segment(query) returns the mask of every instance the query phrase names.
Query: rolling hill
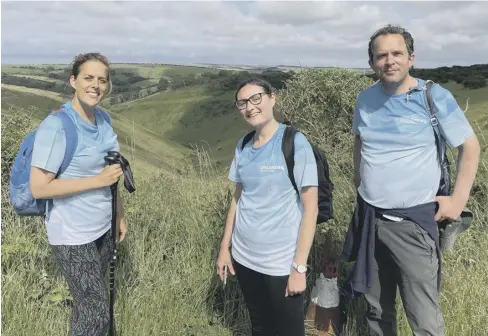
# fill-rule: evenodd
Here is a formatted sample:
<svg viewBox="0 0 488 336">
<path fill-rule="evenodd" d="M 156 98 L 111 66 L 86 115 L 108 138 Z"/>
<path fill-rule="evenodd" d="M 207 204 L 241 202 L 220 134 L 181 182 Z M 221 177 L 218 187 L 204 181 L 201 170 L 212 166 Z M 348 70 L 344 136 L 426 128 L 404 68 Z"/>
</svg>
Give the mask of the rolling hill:
<svg viewBox="0 0 488 336">
<path fill-rule="evenodd" d="M 115 114 L 132 118 L 138 123 L 167 138 L 189 147 L 193 145 L 202 146 L 206 149 L 211 151 L 211 155 L 220 163 L 226 165 L 233 154 L 237 140 L 249 130 L 247 126 L 233 105 L 233 91 L 225 92 L 213 97 L 200 87 L 189 87 L 172 91 L 160 92 L 149 97 L 112 106 L 111 111 Z"/>
<path fill-rule="evenodd" d="M 164 166 L 166 162 L 182 155 L 187 158 L 193 146 L 203 147 L 210 152 L 219 166 L 227 166 L 231 159 L 238 139 L 250 130 L 233 104 L 233 90 L 218 77 L 222 70 L 208 66 L 193 66 L 154 64 L 113 64 L 112 69 L 115 75 L 115 81 L 126 85 L 127 92 L 114 92 L 112 96 L 122 96 L 156 87 L 161 78 L 184 83 L 173 89 L 153 90 L 119 103 L 114 102 L 110 97 L 101 104 L 111 112 L 121 141 L 125 143 L 126 149 L 134 145 L 141 158 L 155 166 Z M 485 113 L 488 109 L 488 88 L 468 89 L 452 80 L 442 85 L 452 92 L 463 109 L 469 101 L 467 115 L 480 135 L 488 136 L 488 117 Z M 40 66 L 4 66 L 2 72 L 12 76 L 21 76 L 35 80 L 54 82 L 59 85 L 60 80 L 48 77 L 48 75 L 65 76 L 67 65 L 44 65 Z M 35 97 L 46 96 L 57 100 L 68 99 L 69 87 L 62 93 L 32 88 L 27 91 L 35 96 L 19 97 L 19 90 L 28 89 L 3 83 L 1 86 L 10 90 L 6 98 L 2 93 L 2 101 L 13 101 L 23 106 L 36 103 Z M 213 74 L 218 76 L 208 78 L 209 86 L 223 89 L 209 89 L 206 78 L 200 82 L 205 84 L 184 84 L 188 78 L 199 78 L 203 74 Z M 50 104 L 41 99 L 39 103 L 41 109 Z M 14 89 L 18 94 L 14 98 Z"/>
<path fill-rule="evenodd" d="M 125 117 L 121 115 L 120 116 L 109 111 L 113 119 L 114 128 L 118 136 L 121 147 L 122 154 L 130 159 L 133 171 L 152 172 L 158 169 L 164 169 L 170 171 L 176 171 L 184 169 L 186 165 L 191 163 L 190 155 L 190 150 L 177 142 L 169 141 L 159 134 L 151 131 L 133 120 L 132 116 Z M 59 108 L 62 103 L 66 101 L 62 96 L 52 92 L 36 89 L 21 87 L 15 87 L 2 84 L 2 115 L 24 112 L 29 114 L 35 121 L 40 122 L 49 112 Z"/>
</svg>

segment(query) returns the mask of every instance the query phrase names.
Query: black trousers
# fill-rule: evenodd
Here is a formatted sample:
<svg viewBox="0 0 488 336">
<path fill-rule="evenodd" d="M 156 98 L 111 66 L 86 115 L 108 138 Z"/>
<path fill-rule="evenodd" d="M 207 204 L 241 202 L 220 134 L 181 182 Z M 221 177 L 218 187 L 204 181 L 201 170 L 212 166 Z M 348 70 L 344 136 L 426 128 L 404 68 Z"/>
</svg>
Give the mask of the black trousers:
<svg viewBox="0 0 488 336">
<path fill-rule="evenodd" d="M 252 336 L 305 336 L 304 317 L 304 299 L 303 294 L 285 297 L 285 292 L 288 280 L 288 276 L 271 276 L 259 273 L 244 266 L 234 261 L 234 267 L 239 284 L 249 313 L 252 326 Z"/>
</svg>

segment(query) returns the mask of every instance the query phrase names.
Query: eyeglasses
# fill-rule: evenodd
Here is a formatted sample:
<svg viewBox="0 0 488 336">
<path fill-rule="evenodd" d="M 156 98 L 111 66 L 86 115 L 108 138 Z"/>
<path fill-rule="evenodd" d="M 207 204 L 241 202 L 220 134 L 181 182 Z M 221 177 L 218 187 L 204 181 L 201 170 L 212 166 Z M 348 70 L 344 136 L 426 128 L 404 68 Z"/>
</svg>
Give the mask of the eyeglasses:
<svg viewBox="0 0 488 336">
<path fill-rule="evenodd" d="M 247 102 L 249 102 L 254 105 L 258 105 L 262 100 L 262 95 L 263 95 L 267 94 L 265 92 L 261 92 L 253 95 L 248 99 L 245 99 L 237 100 L 235 103 L 238 109 L 243 109 L 247 107 Z"/>
</svg>

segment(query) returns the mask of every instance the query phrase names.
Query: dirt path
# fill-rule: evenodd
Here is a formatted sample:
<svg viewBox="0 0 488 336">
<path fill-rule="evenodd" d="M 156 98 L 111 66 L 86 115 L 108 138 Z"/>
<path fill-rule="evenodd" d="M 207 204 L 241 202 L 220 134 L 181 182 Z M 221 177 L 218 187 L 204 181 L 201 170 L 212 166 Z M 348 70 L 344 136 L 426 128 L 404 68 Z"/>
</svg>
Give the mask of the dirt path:
<svg viewBox="0 0 488 336">
<path fill-rule="evenodd" d="M 1 84 L 2 88 L 3 88 L 15 91 L 22 92 L 30 93 L 50 98 L 58 101 L 63 102 L 67 99 L 60 94 L 58 93 L 40 89 L 32 88 L 7 84 Z"/>
</svg>

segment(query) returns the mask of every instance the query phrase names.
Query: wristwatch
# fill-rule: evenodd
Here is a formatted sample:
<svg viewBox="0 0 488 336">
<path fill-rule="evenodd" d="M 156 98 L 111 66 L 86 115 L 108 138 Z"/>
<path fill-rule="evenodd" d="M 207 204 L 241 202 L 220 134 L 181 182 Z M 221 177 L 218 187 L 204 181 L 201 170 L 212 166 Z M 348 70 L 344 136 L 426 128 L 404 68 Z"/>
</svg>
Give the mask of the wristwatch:
<svg viewBox="0 0 488 336">
<path fill-rule="evenodd" d="M 294 262 L 293 260 L 293 267 L 298 273 L 302 274 L 306 272 L 307 270 L 307 265 L 300 264 L 296 264 L 295 260 Z"/>
</svg>

